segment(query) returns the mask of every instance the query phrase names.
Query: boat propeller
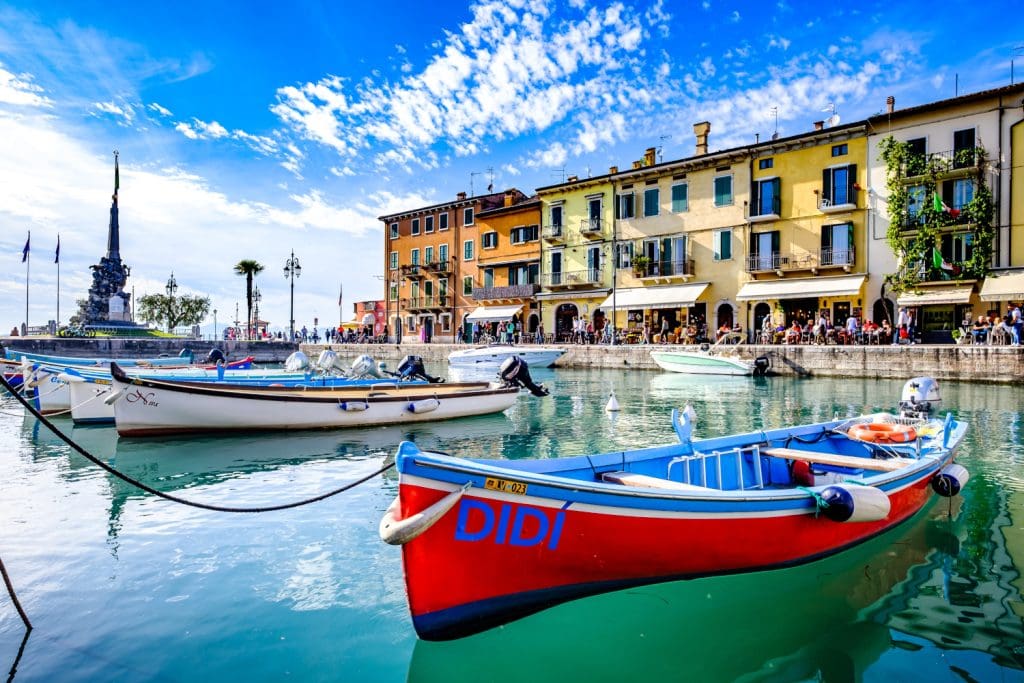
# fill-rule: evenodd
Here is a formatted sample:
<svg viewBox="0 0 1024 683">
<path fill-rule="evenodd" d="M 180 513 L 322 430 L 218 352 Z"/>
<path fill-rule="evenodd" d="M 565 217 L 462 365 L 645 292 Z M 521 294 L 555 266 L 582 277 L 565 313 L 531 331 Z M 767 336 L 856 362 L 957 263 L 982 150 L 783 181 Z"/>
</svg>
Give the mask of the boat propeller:
<svg viewBox="0 0 1024 683">
<path fill-rule="evenodd" d="M 542 385 L 538 385 L 534 383 L 530 375 L 527 362 L 518 356 L 511 356 L 504 361 L 500 367 L 498 375 L 506 386 L 515 386 L 528 389 L 535 396 L 541 397 L 549 395 L 549 390 Z"/>
</svg>

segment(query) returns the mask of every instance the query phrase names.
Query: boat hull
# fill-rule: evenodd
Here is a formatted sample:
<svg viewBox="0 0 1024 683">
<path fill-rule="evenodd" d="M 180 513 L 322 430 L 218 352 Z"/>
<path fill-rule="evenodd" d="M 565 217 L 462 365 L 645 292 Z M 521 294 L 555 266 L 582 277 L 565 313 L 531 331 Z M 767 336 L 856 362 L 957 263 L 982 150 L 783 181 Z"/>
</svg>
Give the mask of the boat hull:
<svg viewBox="0 0 1024 683">
<path fill-rule="evenodd" d="M 651 356 L 655 363 L 664 370 L 680 373 L 691 374 L 732 375 L 740 376 L 753 374 L 753 365 L 749 362 L 700 352 L 652 351 Z"/>
<path fill-rule="evenodd" d="M 522 358 L 529 366 L 534 368 L 551 367 L 566 352 L 562 348 L 526 348 L 510 346 L 493 346 L 454 351 L 448 357 L 449 365 L 456 367 L 498 368 L 507 359 L 514 356 Z"/>
</svg>

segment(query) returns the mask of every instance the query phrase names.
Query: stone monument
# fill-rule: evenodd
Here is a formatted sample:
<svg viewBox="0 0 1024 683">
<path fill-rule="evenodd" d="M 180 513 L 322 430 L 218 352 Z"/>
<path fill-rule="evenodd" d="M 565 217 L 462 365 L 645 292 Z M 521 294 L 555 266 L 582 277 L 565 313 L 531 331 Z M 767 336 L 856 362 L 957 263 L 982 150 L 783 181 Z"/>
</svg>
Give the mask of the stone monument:
<svg viewBox="0 0 1024 683">
<path fill-rule="evenodd" d="M 93 273 L 93 281 L 88 294 L 88 298 L 82 302 L 77 317 L 82 325 L 109 325 L 132 326 L 132 318 L 130 294 L 123 290 L 131 269 L 122 262 L 119 251 L 118 193 L 119 187 L 119 177 L 118 152 L 114 151 L 115 175 L 108 233 L 107 252 L 98 265 L 91 266 Z"/>
</svg>

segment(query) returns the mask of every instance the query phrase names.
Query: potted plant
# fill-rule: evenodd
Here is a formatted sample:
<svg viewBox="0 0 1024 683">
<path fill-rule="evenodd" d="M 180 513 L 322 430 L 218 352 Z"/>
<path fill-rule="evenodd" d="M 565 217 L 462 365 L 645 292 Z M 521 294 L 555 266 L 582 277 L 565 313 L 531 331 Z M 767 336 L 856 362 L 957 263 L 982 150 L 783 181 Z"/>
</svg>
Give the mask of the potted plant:
<svg viewBox="0 0 1024 683">
<path fill-rule="evenodd" d="M 647 274 L 651 264 L 651 258 L 644 256 L 638 256 L 633 259 L 632 264 L 634 275 L 641 277 Z"/>
</svg>

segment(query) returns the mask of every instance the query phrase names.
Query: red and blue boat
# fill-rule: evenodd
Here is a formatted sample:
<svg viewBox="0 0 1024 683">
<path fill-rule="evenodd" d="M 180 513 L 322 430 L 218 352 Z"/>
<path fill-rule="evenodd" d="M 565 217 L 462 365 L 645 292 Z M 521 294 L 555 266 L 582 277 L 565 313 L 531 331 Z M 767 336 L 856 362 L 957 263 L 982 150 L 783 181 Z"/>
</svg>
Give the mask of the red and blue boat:
<svg viewBox="0 0 1024 683">
<path fill-rule="evenodd" d="M 425 640 L 446 640 L 469 635 L 573 599 L 638 585 L 784 567 L 805 563 L 843 551 L 884 532 L 914 516 L 933 495 L 955 496 L 968 479 L 967 470 L 953 459 L 968 426 L 948 413 L 943 420 L 932 415 L 940 399 L 936 381 L 918 377 L 906 384 L 899 411 L 704 439 L 693 438 L 693 410 L 672 411 L 679 443 L 644 449 L 565 458 L 509 461 L 458 458 L 403 443 L 398 449 L 399 494 L 381 522 L 381 539 L 401 547 L 409 607 L 417 634 Z"/>
</svg>

